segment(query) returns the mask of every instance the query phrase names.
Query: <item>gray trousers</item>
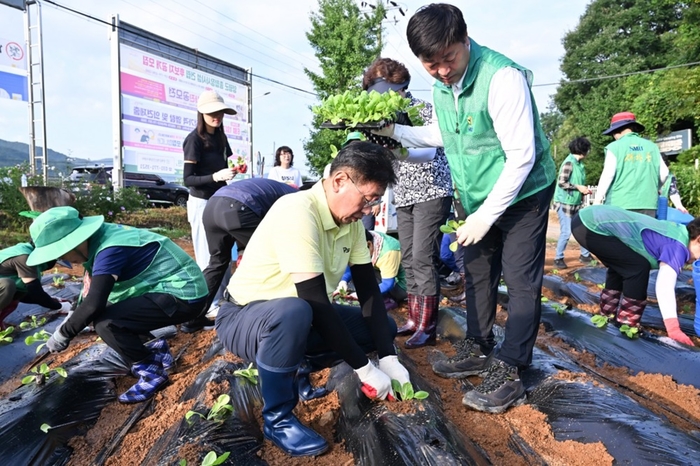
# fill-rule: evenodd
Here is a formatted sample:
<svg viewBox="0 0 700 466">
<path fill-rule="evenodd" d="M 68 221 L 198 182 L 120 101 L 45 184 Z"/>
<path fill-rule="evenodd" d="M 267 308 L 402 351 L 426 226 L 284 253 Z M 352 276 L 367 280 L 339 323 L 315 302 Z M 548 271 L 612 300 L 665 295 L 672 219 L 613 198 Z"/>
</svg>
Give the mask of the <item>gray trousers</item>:
<svg viewBox="0 0 700 466">
<path fill-rule="evenodd" d="M 553 185 L 508 207 L 479 243 L 464 247 L 465 277 L 465 298 L 467 313 L 467 336 L 472 337 L 484 348 L 492 348 L 496 345 L 492 328 L 496 314 L 499 281 L 502 274 L 509 293 L 508 317 L 505 329 L 505 339 L 497 357 L 509 364 L 523 368 L 531 363 L 533 346 L 537 335 L 541 311 L 541 289 L 545 256 L 546 234 L 548 219 L 548 208 L 554 189 Z"/>
<path fill-rule="evenodd" d="M 16 289 L 16 285 L 14 280 L 9 278 L 0 278 L 0 312 L 4 309 L 15 299 Z"/>
<path fill-rule="evenodd" d="M 438 267 L 440 263 L 440 251 L 441 233 L 438 228 L 446 221 L 449 214 L 452 197 L 443 197 L 437 199 L 397 208 L 398 233 L 402 256 L 401 262 L 406 274 L 407 292 L 414 295 L 435 296 L 439 294 L 439 280 Z"/>
</svg>

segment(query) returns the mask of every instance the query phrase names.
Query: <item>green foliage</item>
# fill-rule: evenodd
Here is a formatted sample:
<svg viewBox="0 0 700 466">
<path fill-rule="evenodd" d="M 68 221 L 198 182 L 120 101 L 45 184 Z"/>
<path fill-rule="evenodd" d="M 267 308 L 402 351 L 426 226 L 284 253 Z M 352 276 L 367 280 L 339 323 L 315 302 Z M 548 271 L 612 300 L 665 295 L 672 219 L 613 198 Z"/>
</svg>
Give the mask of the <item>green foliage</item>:
<svg viewBox="0 0 700 466">
<path fill-rule="evenodd" d="M 380 40 L 385 9 L 381 2 L 371 14 L 361 14 L 357 3 L 352 0 L 318 0 L 318 8 L 310 14 L 311 30 L 305 34 L 313 49 L 322 73 L 318 74 L 305 67 L 305 72 L 312 82 L 315 91 L 322 100 L 333 94 L 338 94 L 350 90 L 359 91 L 361 87 L 361 77 L 364 71 L 381 52 Z M 304 149 L 310 170 L 318 175 L 322 174 L 325 166 L 332 160 L 329 151 L 331 145 L 341 147 L 346 135 L 344 131 L 334 131 L 318 128 L 325 121 L 315 115 L 311 124 L 309 138 L 304 140 Z"/>
<path fill-rule="evenodd" d="M 591 317 L 591 321 L 596 327 L 601 328 L 607 326 L 609 321 L 607 317 L 602 315 L 595 315 Z"/>
<path fill-rule="evenodd" d="M 683 204 L 689 212 L 695 217 L 700 216 L 700 172 L 692 166 L 673 164 L 670 170 L 676 175 L 678 189 L 680 193 Z M 700 159 L 700 146 L 696 146 L 681 154 L 695 152 Z"/>
<path fill-rule="evenodd" d="M 546 303 L 550 301 L 549 300 L 547 297 L 543 296 L 541 296 L 541 301 L 542 303 Z"/>
<path fill-rule="evenodd" d="M 67 377 L 67 372 L 62 367 L 58 367 L 52 370 L 45 362 L 39 366 L 33 367 L 30 371 L 30 375 L 25 376 L 21 381 L 23 385 L 34 383 L 41 386 L 49 376 L 51 371 L 53 371 L 63 378 Z"/>
<path fill-rule="evenodd" d="M 32 335 L 25 337 L 25 344 L 30 347 L 33 343 L 42 342 L 36 349 L 36 354 L 40 351 L 51 336 L 51 334 L 42 329 L 38 332 L 37 332 Z"/>
<path fill-rule="evenodd" d="M 627 336 L 628 338 L 633 339 L 638 338 L 639 336 L 639 328 L 635 326 L 630 326 L 626 324 L 620 326 L 620 332 Z"/>
<path fill-rule="evenodd" d="M 464 225 L 465 221 L 463 220 L 455 221 L 457 220 L 450 219 L 445 224 L 440 226 L 440 231 L 445 234 L 456 233 L 457 229 L 463 225 Z M 453 252 L 456 252 L 459 246 L 456 240 L 449 245 L 449 249 Z"/>
<path fill-rule="evenodd" d="M 28 163 L 9 167 L 0 167 L 0 214 L 0 227 L 15 230 L 20 229 L 26 232 L 29 224 L 31 223 L 27 218 L 19 216 L 20 212 L 29 210 L 29 205 L 19 189 L 21 185 L 21 178 L 24 173 L 27 177 L 28 185 L 37 185 L 42 183 L 42 178 L 39 176 L 33 176 L 29 174 L 30 168 Z"/>
<path fill-rule="evenodd" d="M 14 329 L 14 326 L 9 326 L 0 332 L 0 343 L 10 343 L 13 341 L 13 337 L 9 335 L 13 333 Z"/>
<path fill-rule="evenodd" d="M 421 400 L 427 398 L 429 395 L 429 393 L 422 391 L 414 391 L 411 382 L 406 382 L 402 386 L 398 380 L 392 380 L 391 382 L 393 391 L 400 401 L 405 401 L 415 399 Z"/>
<path fill-rule="evenodd" d="M 192 424 L 193 420 L 192 417 L 197 416 L 208 421 L 219 422 L 223 422 L 224 419 L 233 412 L 233 408 L 230 402 L 230 396 L 227 394 L 222 394 L 217 399 L 206 416 L 196 411 L 191 410 L 186 413 L 185 418 L 188 424 Z"/>
<path fill-rule="evenodd" d="M 574 273 L 574 278 L 576 282 L 580 282 L 581 280 L 580 274 L 577 272 Z"/>
<path fill-rule="evenodd" d="M 52 280 L 52 285 L 56 288 L 63 288 L 65 285 L 64 279 L 60 276 L 54 276 Z"/>
<path fill-rule="evenodd" d="M 564 315 L 567 309 L 567 308 L 565 305 L 557 303 L 553 303 L 552 306 L 559 315 Z"/>
<path fill-rule="evenodd" d="M 231 452 L 226 452 L 219 456 L 214 451 L 210 451 L 205 457 L 202 463 L 202 466 L 214 466 L 222 464 L 229 456 Z"/>
<path fill-rule="evenodd" d="M 257 384 L 258 370 L 254 368 L 252 363 L 249 363 L 249 366 L 245 369 L 239 369 L 234 371 L 234 375 L 245 379 L 252 384 Z"/>
<path fill-rule="evenodd" d="M 360 123 L 391 121 L 395 120 L 397 112 L 406 112 L 415 126 L 422 126 L 423 122 L 419 113 L 421 106 L 411 107 L 411 99 L 405 98 L 393 91 L 383 93 L 362 91 L 358 93 L 347 90 L 341 94 L 332 95 L 325 99 L 319 106 L 313 107 L 312 111 L 324 120 L 329 121 L 333 124 L 343 123 L 347 126 L 354 127 Z"/>
<path fill-rule="evenodd" d="M 137 191 L 135 187 L 130 187 L 121 189 L 116 192 L 113 192 L 111 183 L 105 184 L 92 184 L 88 185 L 88 189 L 80 193 L 77 197 L 76 202 L 74 207 L 84 216 L 97 215 L 103 215 L 106 221 L 118 223 L 119 220 L 131 212 L 149 207 L 149 202 L 146 196 Z"/>
<path fill-rule="evenodd" d="M 44 317 L 39 318 L 41 319 L 37 319 L 36 315 L 32 315 L 31 317 L 31 321 L 27 322 L 24 322 L 20 323 L 20 329 L 22 330 L 35 329 L 45 324 L 46 322 L 46 318 Z"/>
</svg>

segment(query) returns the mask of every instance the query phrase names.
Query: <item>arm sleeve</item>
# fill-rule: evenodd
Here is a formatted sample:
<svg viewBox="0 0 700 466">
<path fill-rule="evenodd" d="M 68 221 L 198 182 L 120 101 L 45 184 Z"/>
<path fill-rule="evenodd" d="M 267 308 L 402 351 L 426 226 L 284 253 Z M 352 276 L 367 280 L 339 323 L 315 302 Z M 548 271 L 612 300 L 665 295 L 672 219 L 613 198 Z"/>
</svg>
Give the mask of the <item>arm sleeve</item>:
<svg viewBox="0 0 700 466">
<path fill-rule="evenodd" d="M 183 171 L 184 183 L 186 187 L 195 186 L 199 186 L 204 185 L 215 182 L 213 176 L 213 174 L 200 176 L 195 174 L 197 163 L 184 163 Z"/>
<path fill-rule="evenodd" d="M 381 283 L 379 283 L 379 289 L 381 294 L 384 294 L 390 291 L 394 286 L 395 282 L 395 278 L 385 278 L 387 279 L 382 279 Z"/>
<path fill-rule="evenodd" d="M 396 355 L 395 351 L 384 302 L 375 278 L 372 264 L 358 264 L 351 267 L 353 279 L 359 300 L 362 307 L 362 313 L 368 325 L 380 359 L 388 355 Z"/>
<path fill-rule="evenodd" d="M 600 177 L 597 189 L 594 204 L 602 204 L 611 185 L 614 179 L 616 170 L 616 163 L 617 161 L 615 155 L 610 151 L 606 151 L 606 153 L 603 170 Z"/>
<path fill-rule="evenodd" d="M 366 365 L 369 360 L 352 336 L 335 309 L 331 304 L 326 293 L 325 277 L 321 274 L 311 279 L 296 283 L 298 297 L 308 302 L 312 309 L 313 315 L 313 326 L 327 344 L 336 352 L 354 369 L 358 369 Z"/>
<path fill-rule="evenodd" d="M 89 292 L 66 322 L 60 328 L 61 333 L 66 337 L 70 339 L 74 338 L 87 324 L 91 322 L 96 314 L 103 311 L 106 308 L 109 295 L 113 288 L 115 281 L 113 276 L 109 275 L 92 276 Z"/>
<path fill-rule="evenodd" d="M 25 303 L 36 304 L 49 309 L 56 310 L 61 308 L 61 303 L 48 295 L 43 288 L 39 279 L 38 279 L 25 283 L 28 290 L 27 294 L 20 300 Z"/>
<path fill-rule="evenodd" d="M 516 197 L 535 163 L 535 139 L 531 95 L 527 80 L 521 71 L 514 68 L 507 67 L 495 72 L 490 84 L 488 99 L 488 112 L 493 121 L 494 129 L 505 153 L 505 161 L 502 171 L 488 196 L 475 213 L 481 221 L 492 226 Z"/>
<path fill-rule="evenodd" d="M 562 167 L 562 169 L 558 178 L 558 186 L 563 189 L 567 191 L 571 191 L 576 189 L 576 186 L 570 183 L 570 178 L 572 171 L 573 167 L 570 162 L 566 162 Z"/>
<path fill-rule="evenodd" d="M 663 319 L 673 318 L 677 318 L 677 308 L 675 292 L 675 288 L 677 277 L 676 271 L 668 264 L 661 262 L 659 265 L 659 270 L 656 283 L 656 293 L 660 311 Z"/>
<path fill-rule="evenodd" d="M 435 157 L 437 149 L 434 146 L 429 148 L 415 149 L 408 149 L 408 154 L 404 161 L 412 163 L 423 163 L 432 161 Z"/>
<path fill-rule="evenodd" d="M 346 270 L 341 279 L 341 280 L 346 282 L 350 282 L 352 278 L 351 273 L 351 271 L 349 265 L 346 269 Z"/>
<path fill-rule="evenodd" d="M 434 123 L 428 125 L 415 127 L 402 125 L 395 125 L 394 134 L 393 138 L 401 143 L 403 147 L 416 148 L 429 148 L 442 147 L 443 143 L 442 136 L 436 119 L 433 119 Z"/>
</svg>

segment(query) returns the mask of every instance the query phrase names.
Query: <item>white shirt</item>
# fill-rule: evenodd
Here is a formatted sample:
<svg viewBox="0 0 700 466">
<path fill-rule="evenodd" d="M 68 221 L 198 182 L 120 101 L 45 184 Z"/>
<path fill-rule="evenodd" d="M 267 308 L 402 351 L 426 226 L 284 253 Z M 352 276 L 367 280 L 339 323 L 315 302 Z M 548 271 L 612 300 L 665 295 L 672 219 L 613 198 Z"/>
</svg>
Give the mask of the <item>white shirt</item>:
<svg viewBox="0 0 700 466">
<path fill-rule="evenodd" d="M 609 150 L 606 153 L 603 170 L 600 177 L 594 202 L 596 204 L 602 204 L 608 191 L 614 180 L 616 171 L 616 165 L 617 159 L 614 153 Z M 665 163 L 662 160 L 659 167 L 659 183 L 658 187 L 662 186 L 669 174 L 669 170 Z"/>
<path fill-rule="evenodd" d="M 497 136 L 505 153 L 506 160 L 503 169 L 490 193 L 482 204 L 473 215 L 477 215 L 484 222 L 491 225 L 500 217 L 516 197 L 535 163 L 535 140 L 530 89 L 524 74 L 515 68 L 505 67 L 495 73 L 490 83 L 487 107 Z M 435 116 L 431 125 L 420 127 L 396 125 L 393 137 L 405 147 L 443 147 L 442 136 Z M 463 78 L 452 87 L 456 97 L 461 90 Z"/>
<path fill-rule="evenodd" d="M 298 169 L 292 167 L 285 169 L 280 166 L 276 166 L 271 169 L 268 175 L 268 179 L 274 180 L 294 186 L 298 188 L 302 186 L 302 180 L 300 172 Z"/>
</svg>

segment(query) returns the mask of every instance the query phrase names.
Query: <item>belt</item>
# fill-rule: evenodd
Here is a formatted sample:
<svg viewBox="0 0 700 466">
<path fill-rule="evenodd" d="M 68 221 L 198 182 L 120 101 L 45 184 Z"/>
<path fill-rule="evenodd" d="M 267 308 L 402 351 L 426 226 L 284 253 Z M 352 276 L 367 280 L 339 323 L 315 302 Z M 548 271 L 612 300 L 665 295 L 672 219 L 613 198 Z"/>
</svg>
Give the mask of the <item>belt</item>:
<svg viewBox="0 0 700 466">
<path fill-rule="evenodd" d="M 222 296 L 225 300 L 237 306 L 242 307 L 244 307 L 236 301 L 230 294 L 228 291 L 229 290 L 225 290 Z"/>
</svg>

